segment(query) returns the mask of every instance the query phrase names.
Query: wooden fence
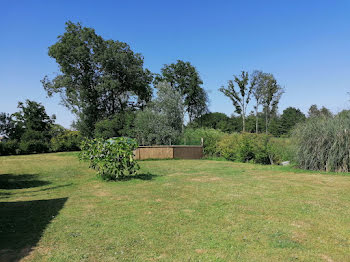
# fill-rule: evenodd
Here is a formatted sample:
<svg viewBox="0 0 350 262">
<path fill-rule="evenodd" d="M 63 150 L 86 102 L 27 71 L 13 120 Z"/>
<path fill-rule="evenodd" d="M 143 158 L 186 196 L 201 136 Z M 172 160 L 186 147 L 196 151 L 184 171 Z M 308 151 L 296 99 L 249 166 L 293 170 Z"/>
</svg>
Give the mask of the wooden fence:
<svg viewBox="0 0 350 262">
<path fill-rule="evenodd" d="M 150 159 L 199 159 L 203 157 L 203 146 L 197 146 L 175 145 L 167 145 L 165 146 L 140 146 L 134 151 L 135 159 L 139 160 Z"/>
</svg>

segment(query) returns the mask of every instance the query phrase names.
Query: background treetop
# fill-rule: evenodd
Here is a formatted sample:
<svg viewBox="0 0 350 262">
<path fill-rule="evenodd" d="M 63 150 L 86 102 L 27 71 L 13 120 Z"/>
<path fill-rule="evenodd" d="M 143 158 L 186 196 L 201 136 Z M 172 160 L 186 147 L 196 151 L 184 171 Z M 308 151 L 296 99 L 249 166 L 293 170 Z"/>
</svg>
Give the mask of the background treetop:
<svg viewBox="0 0 350 262">
<path fill-rule="evenodd" d="M 184 102 L 185 109 L 188 116 L 190 122 L 194 119 L 209 111 L 207 107 L 208 100 L 207 93 L 201 86 L 203 83 L 197 70 L 190 62 L 185 62 L 178 59 L 176 63 L 168 64 L 164 65 L 161 70 L 161 74 L 155 77 L 155 85 L 162 80 L 167 82 L 182 95 Z"/>
</svg>

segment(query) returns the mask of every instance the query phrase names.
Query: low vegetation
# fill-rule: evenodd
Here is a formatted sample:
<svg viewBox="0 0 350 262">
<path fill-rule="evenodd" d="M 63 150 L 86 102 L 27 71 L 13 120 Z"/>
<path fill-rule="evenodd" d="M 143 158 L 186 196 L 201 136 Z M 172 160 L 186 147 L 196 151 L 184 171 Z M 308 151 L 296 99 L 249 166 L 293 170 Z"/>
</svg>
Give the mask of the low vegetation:
<svg viewBox="0 0 350 262">
<path fill-rule="evenodd" d="M 78 161 L 77 153 L 52 153 L 44 154 L 0 157 L 0 261 L 12 261 L 20 259 L 24 261 L 190 261 L 258 261 L 348 261 L 350 250 L 349 226 L 350 222 L 350 175 L 324 174 L 285 167 L 237 163 L 228 161 L 190 160 L 140 161 L 140 169 L 137 174 L 128 180 L 112 183 L 103 182 L 86 163 Z"/>
<path fill-rule="evenodd" d="M 110 140 L 97 139 L 87 140 L 83 141 L 81 148 L 82 150 L 79 155 L 81 160 L 88 161 L 90 167 L 97 170 L 97 174 L 106 180 L 118 180 L 134 175 L 139 168 L 138 163 L 134 160 L 133 155 L 133 150 L 137 149 L 137 144 L 135 140 L 129 138 L 119 137 L 121 138 L 108 139 Z"/>
<path fill-rule="evenodd" d="M 350 112 L 344 112 L 334 117 L 330 116 L 325 116 L 315 117 L 300 125 L 294 130 L 294 137 L 297 143 L 296 160 L 300 167 L 305 169 L 331 171 L 342 172 L 350 172 Z"/>
</svg>

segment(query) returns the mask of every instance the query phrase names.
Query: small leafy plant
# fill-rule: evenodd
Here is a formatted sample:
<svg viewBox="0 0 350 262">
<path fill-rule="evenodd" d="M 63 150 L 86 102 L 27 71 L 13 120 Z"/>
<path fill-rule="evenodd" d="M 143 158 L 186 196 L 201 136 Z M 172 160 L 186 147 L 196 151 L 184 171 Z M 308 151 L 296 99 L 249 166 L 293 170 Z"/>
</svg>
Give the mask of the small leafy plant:
<svg viewBox="0 0 350 262">
<path fill-rule="evenodd" d="M 124 137 L 119 137 L 106 140 L 98 138 L 96 139 L 88 139 L 83 141 L 81 145 L 82 150 L 79 157 L 82 160 L 90 161 L 90 168 L 96 169 L 99 176 L 106 180 L 119 180 L 125 178 L 125 177 L 134 175 L 139 168 L 138 163 L 134 160 L 133 155 L 133 151 L 138 147 L 137 142 L 133 139 L 128 138 Z"/>
</svg>

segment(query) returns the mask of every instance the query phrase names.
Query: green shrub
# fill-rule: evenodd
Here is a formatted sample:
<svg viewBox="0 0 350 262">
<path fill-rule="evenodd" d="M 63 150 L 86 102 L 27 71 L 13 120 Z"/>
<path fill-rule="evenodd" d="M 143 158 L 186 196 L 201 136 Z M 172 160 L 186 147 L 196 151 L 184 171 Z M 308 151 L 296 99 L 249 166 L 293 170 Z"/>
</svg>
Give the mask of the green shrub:
<svg viewBox="0 0 350 262">
<path fill-rule="evenodd" d="M 48 152 L 49 151 L 49 147 L 48 138 L 44 132 L 34 130 L 30 129 L 27 129 L 23 134 L 20 141 L 19 146 L 20 152 L 21 154 L 40 153 Z"/>
<path fill-rule="evenodd" d="M 267 147 L 269 136 L 262 134 L 244 133 L 242 134 L 238 133 L 234 133 L 225 136 L 220 139 L 217 144 L 217 150 L 218 154 L 228 160 L 234 161 L 245 162 L 251 162 L 255 163 L 266 164 L 270 163 Z"/>
<path fill-rule="evenodd" d="M 83 140 L 81 147 L 80 159 L 89 161 L 91 168 L 96 169 L 98 173 L 103 179 L 108 180 L 116 180 L 121 179 L 127 176 L 131 176 L 135 174 L 139 167 L 137 163 L 133 158 L 133 150 L 137 149 L 137 144 L 135 140 L 129 138 L 122 137 L 118 138 L 114 138 L 106 140 L 101 139 Z"/>
<path fill-rule="evenodd" d="M 238 161 L 239 148 L 240 142 L 240 136 L 242 136 L 238 133 L 234 133 L 232 134 L 226 134 L 219 139 L 216 144 L 216 151 L 218 155 L 226 159 L 227 160 L 234 161 Z"/>
<path fill-rule="evenodd" d="M 269 157 L 272 161 L 275 164 L 279 164 L 284 161 L 293 161 L 295 157 L 294 156 L 294 149 L 292 141 L 292 139 L 288 138 L 281 138 L 272 137 L 269 139 L 268 146 L 268 151 Z"/>
<path fill-rule="evenodd" d="M 12 155 L 19 154 L 20 152 L 19 148 L 19 144 L 17 140 L 6 140 L 8 141 L 0 142 L 0 156 L 8 155 Z"/>
<path fill-rule="evenodd" d="M 216 151 L 219 156 L 223 157 L 228 160 L 242 162 L 250 162 L 264 164 L 278 164 L 283 161 L 291 160 L 292 156 L 291 151 L 289 148 L 289 140 L 276 138 L 270 136 L 265 134 L 243 133 L 235 133 L 222 136 L 216 145 Z"/>
<path fill-rule="evenodd" d="M 80 150 L 80 145 L 82 141 L 82 136 L 81 136 L 79 131 L 74 131 L 66 130 L 61 134 L 59 134 L 51 139 L 50 143 L 50 147 L 51 151 L 57 152 L 64 151 L 75 151 Z"/>
<path fill-rule="evenodd" d="M 21 140 L 21 141 L 19 145 L 19 149 L 21 154 L 40 153 L 48 152 L 49 150 L 49 145 L 45 141 L 39 140 Z"/>
<path fill-rule="evenodd" d="M 296 161 L 300 167 L 305 169 L 344 172 L 350 172 L 350 113 L 344 113 L 334 117 L 316 117 L 309 119 L 304 123 L 297 126 L 292 135 L 296 145 Z"/>
<path fill-rule="evenodd" d="M 201 128 L 197 129 L 187 128 L 184 133 L 183 138 L 183 144 L 186 140 L 186 144 L 191 145 L 200 145 L 202 137 L 204 141 L 204 153 L 205 155 L 210 157 L 217 156 L 217 149 L 216 145 L 219 140 L 224 136 L 225 136 L 225 133 L 219 130 L 208 128 Z"/>
</svg>

